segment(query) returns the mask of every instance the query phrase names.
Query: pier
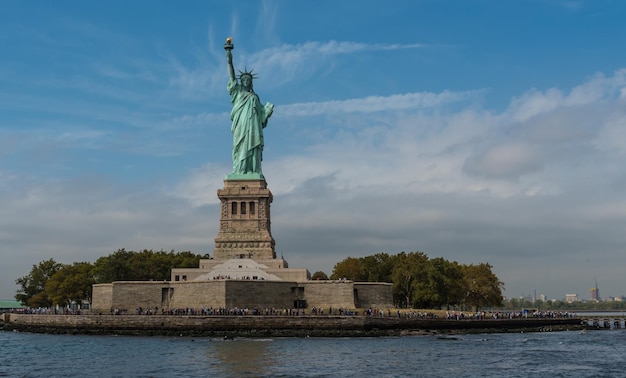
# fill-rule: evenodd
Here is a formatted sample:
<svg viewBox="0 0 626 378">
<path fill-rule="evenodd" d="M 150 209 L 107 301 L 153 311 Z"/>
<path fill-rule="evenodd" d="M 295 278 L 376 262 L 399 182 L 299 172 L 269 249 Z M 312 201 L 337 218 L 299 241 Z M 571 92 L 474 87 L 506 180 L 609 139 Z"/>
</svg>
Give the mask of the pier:
<svg viewBox="0 0 626 378">
<path fill-rule="evenodd" d="M 585 325 L 590 328 L 597 329 L 622 329 L 626 328 L 626 314 L 623 313 L 619 314 L 611 313 L 603 314 L 599 313 L 595 313 L 587 314 L 583 313 L 576 316 L 581 319 L 583 325 Z"/>
</svg>

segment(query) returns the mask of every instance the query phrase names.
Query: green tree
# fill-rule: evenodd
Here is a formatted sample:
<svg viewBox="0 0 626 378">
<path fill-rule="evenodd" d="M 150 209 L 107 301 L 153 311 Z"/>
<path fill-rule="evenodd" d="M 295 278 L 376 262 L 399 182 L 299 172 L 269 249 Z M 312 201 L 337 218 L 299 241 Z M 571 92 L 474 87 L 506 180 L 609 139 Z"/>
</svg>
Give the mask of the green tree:
<svg viewBox="0 0 626 378">
<path fill-rule="evenodd" d="M 463 277 L 462 270 L 458 263 L 449 261 L 443 258 L 439 257 L 430 260 L 424 264 L 424 268 L 420 271 L 421 275 L 416 281 L 415 290 L 415 306 L 423 308 L 440 308 L 445 305 L 446 306 L 454 305 L 459 303 L 463 297 Z"/>
<path fill-rule="evenodd" d="M 91 273 L 93 269 L 92 263 L 84 262 L 76 262 L 71 265 L 64 265 L 54 274 L 50 277 L 45 286 L 46 292 L 53 305 L 68 305 L 73 302 L 80 304 L 85 300 L 91 300 L 92 285 L 96 282 Z"/>
<path fill-rule="evenodd" d="M 33 267 L 29 275 L 16 279 L 16 283 L 20 286 L 15 298 L 30 307 L 49 307 L 56 304 L 65 305 L 74 302 L 81 304 L 85 300 L 91 298 L 92 287 L 93 283 L 107 283 L 115 281 L 134 280 L 164 280 L 169 279 L 172 268 L 198 267 L 200 258 L 208 258 L 208 255 L 200 256 L 187 251 L 182 253 L 146 250 L 136 252 L 121 249 L 107 256 L 98 258 L 94 264 L 86 262 L 76 262 L 71 265 L 58 264 L 54 259 L 43 261 Z"/>
<path fill-rule="evenodd" d="M 198 267 L 200 258 L 208 258 L 208 255 L 200 256 L 188 251 L 180 253 L 148 250 L 137 252 L 120 249 L 108 256 L 98 258 L 94 264 L 92 273 L 97 283 L 108 283 L 116 281 L 134 281 L 157 280 L 166 280 L 170 278 L 172 268 L 193 268 Z"/>
<path fill-rule="evenodd" d="M 200 258 L 207 259 L 211 257 L 207 254 L 203 256 L 195 254 L 189 251 L 180 252 L 176 253 L 172 250 L 170 253 L 171 257 L 171 267 L 176 268 L 197 268 L 199 265 Z"/>
<path fill-rule="evenodd" d="M 365 281 L 366 279 L 365 271 L 361 259 L 352 257 L 348 257 L 334 266 L 333 271 L 330 278 L 334 280 L 339 279 L 345 278 L 349 280 L 356 281 Z"/>
<path fill-rule="evenodd" d="M 27 275 L 16 279 L 16 284 L 20 286 L 16 295 L 15 298 L 23 304 L 32 308 L 43 307 L 50 307 L 52 303 L 45 290 L 46 284 L 50 278 L 63 266 L 51 258 L 41 262 L 37 265 L 33 265 L 31 272 Z"/>
<path fill-rule="evenodd" d="M 361 259 L 361 264 L 364 271 L 365 280 L 369 282 L 391 282 L 395 258 L 387 253 L 378 253 L 371 256 L 367 256 Z"/>
<path fill-rule="evenodd" d="M 464 265 L 463 269 L 465 292 L 465 303 L 470 306 L 474 306 L 477 312 L 485 306 L 502 306 L 503 302 L 502 290 L 504 285 L 492 271 L 492 266 L 487 263 L 483 263 L 476 265 Z"/>
<path fill-rule="evenodd" d="M 416 302 L 416 288 L 418 284 L 418 280 L 423 276 L 423 270 L 428 261 L 428 256 L 421 252 L 412 252 L 408 253 L 402 252 L 396 256 L 394 265 L 392 271 L 393 293 L 394 299 L 398 307 L 412 307 Z"/>
<path fill-rule="evenodd" d="M 322 271 L 317 271 L 312 275 L 311 279 L 314 280 L 328 280 L 328 276 Z"/>
<path fill-rule="evenodd" d="M 108 256 L 101 257 L 96 260 L 92 273 L 97 283 L 108 283 L 118 281 L 129 280 L 132 276 L 131 268 L 129 266 L 128 262 L 133 253 L 122 248 L 113 253 Z"/>
<path fill-rule="evenodd" d="M 517 310 L 521 308 L 521 300 L 517 298 L 512 298 L 506 303 L 505 308 L 505 309 L 512 310 Z"/>
<path fill-rule="evenodd" d="M 144 251 L 134 253 L 131 255 L 127 262 L 130 274 L 129 279 L 134 281 L 157 280 L 165 280 L 170 277 L 171 263 L 174 257 L 162 251 L 158 252 L 155 252 L 151 250 L 142 250 Z"/>
</svg>

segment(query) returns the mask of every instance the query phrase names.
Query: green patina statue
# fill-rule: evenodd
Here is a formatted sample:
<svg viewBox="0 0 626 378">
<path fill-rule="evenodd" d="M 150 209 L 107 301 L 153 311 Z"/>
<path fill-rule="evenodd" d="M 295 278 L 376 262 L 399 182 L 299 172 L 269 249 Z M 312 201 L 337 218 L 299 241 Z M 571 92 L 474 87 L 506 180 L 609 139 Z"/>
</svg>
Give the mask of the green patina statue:
<svg viewBox="0 0 626 378">
<path fill-rule="evenodd" d="M 245 70 L 237 77 L 234 70 L 232 58 L 232 38 L 228 37 L 224 46 L 228 62 L 229 80 L 227 88 L 231 97 L 232 109 L 230 117 L 232 121 L 233 146 L 232 150 L 233 172 L 226 177 L 226 179 L 264 179 L 261 167 L 262 156 L 264 144 L 263 131 L 269 118 L 273 112 L 274 105 L 269 102 L 262 106 L 258 96 L 253 90 L 253 73 Z"/>
</svg>

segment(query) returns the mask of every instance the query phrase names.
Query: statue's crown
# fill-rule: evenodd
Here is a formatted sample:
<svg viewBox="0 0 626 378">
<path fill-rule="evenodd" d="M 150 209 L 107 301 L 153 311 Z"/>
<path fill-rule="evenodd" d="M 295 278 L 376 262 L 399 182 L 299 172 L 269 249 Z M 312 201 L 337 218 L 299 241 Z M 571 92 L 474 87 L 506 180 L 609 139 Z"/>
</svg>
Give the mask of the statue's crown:
<svg viewBox="0 0 626 378">
<path fill-rule="evenodd" d="M 238 78 L 241 79 L 241 77 L 246 76 L 248 76 L 254 79 L 258 78 L 257 77 L 255 73 L 253 73 L 253 70 L 248 71 L 247 68 L 244 68 L 244 71 L 239 70 L 239 74 Z"/>
</svg>

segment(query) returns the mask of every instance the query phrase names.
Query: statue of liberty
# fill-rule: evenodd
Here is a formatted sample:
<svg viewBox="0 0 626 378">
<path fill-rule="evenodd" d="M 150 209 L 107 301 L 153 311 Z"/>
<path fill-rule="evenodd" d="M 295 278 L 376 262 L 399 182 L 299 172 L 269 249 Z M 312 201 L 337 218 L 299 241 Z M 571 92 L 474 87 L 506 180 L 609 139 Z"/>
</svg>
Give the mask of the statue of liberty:
<svg viewBox="0 0 626 378">
<path fill-rule="evenodd" d="M 233 162 L 233 170 L 226 179 L 264 179 L 261 168 L 262 155 L 264 146 L 263 131 L 269 118 L 273 112 L 274 105 L 269 102 L 262 106 L 258 96 L 253 90 L 253 73 L 246 70 L 236 77 L 232 60 L 232 40 L 229 36 L 224 46 L 228 62 L 229 80 L 227 88 L 231 97 L 232 109 L 230 117 L 232 124 L 231 129 L 233 136 L 232 158 Z"/>
</svg>

